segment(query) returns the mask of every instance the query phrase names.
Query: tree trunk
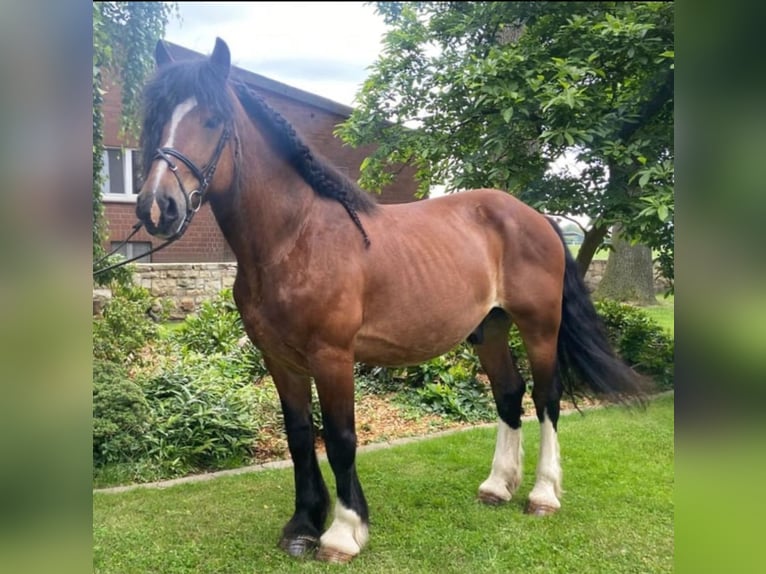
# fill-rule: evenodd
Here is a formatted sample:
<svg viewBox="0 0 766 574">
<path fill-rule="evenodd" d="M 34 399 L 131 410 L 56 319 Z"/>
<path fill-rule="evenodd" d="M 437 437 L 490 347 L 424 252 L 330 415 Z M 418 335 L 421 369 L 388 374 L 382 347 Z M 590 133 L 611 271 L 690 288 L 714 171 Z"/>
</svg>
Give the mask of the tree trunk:
<svg viewBox="0 0 766 574">
<path fill-rule="evenodd" d="M 621 238 L 618 225 L 612 233 L 612 245 L 614 250 L 610 252 L 603 278 L 596 289 L 593 295 L 595 299 L 607 299 L 644 305 L 652 305 L 657 303 L 654 290 L 653 267 L 651 250 L 647 246 L 639 244 L 633 245 Z"/>
<path fill-rule="evenodd" d="M 608 231 L 608 227 L 604 226 L 595 226 L 585 231 L 583 242 L 580 247 L 576 260 L 580 274 L 580 276 L 584 278 L 591 264 L 593 257 L 601 244 Z"/>
</svg>

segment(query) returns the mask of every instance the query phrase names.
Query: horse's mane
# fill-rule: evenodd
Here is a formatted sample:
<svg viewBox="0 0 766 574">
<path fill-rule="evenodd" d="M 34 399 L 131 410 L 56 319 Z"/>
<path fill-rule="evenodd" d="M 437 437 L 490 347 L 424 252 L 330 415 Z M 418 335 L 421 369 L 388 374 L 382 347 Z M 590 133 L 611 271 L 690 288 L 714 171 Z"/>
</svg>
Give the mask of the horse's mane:
<svg viewBox="0 0 766 574">
<path fill-rule="evenodd" d="M 249 117 L 257 121 L 279 153 L 291 164 L 311 188 L 319 195 L 340 202 L 363 235 L 366 246 L 370 243 L 357 213 L 372 213 L 378 206 L 372 197 L 313 150 L 303 141 L 289 122 L 271 107 L 258 95 L 243 83 L 232 81 L 231 85 Z M 187 61 L 174 62 L 162 68 L 144 90 L 144 118 L 141 141 L 144 177 L 146 175 L 160 142 L 162 131 L 176 106 L 191 97 L 224 119 L 230 119 L 233 115 L 233 105 L 221 79 L 207 60 Z"/>
<path fill-rule="evenodd" d="M 341 203 L 362 233 L 368 245 L 369 240 L 358 218 L 357 212 L 368 213 L 372 212 L 378 207 L 373 198 L 350 179 L 337 170 L 332 164 L 315 152 L 302 140 L 293 127 L 285 118 L 272 108 L 254 91 L 243 83 L 234 82 L 233 86 L 242 106 L 251 118 L 257 120 L 277 150 L 298 172 L 306 182 L 318 195 L 335 200 Z"/>
</svg>

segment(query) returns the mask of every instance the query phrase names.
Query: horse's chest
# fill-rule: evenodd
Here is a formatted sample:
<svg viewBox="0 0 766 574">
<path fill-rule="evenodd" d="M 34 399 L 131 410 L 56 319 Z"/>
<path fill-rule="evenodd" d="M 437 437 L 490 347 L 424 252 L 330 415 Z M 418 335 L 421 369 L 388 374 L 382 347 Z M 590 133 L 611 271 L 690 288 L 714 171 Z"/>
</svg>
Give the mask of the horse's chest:
<svg viewBox="0 0 766 574">
<path fill-rule="evenodd" d="M 246 333 L 256 347 L 264 354 L 297 367 L 304 367 L 306 363 L 305 355 L 302 348 L 300 333 L 301 329 L 295 325 L 289 309 L 275 301 L 247 296 L 253 292 L 240 287 L 236 301 Z"/>
</svg>

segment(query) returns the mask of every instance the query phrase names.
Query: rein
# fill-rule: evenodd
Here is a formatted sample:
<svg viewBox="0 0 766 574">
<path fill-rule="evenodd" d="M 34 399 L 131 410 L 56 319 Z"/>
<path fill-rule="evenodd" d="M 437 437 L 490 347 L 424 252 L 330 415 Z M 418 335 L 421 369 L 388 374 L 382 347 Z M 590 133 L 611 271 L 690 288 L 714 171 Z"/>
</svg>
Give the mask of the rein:
<svg viewBox="0 0 766 574">
<path fill-rule="evenodd" d="M 173 148 L 168 147 L 158 148 L 153 157 L 152 162 L 159 160 L 165 161 L 174 175 L 184 196 L 186 205 L 186 215 L 173 235 L 160 245 L 151 249 L 147 252 L 94 271 L 93 276 L 118 268 L 162 249 L 181 238 L 191 222 L 193 217 L 199 210 L 203 203 L 221 155 L 231 135 L 231 128 L 227 125 L 223 131 L 211 158 L 207 165 L 201 169 L 182 153 Z M 200 184 L 198 188 L 188 193 L 178 172 L 178 167 L 172 158 L 176 158 L 188 168 Z M 131 232 L 126 239 L 110 252 L 100 258 L 94 263 L 94 267 L 98 265 L 116 253 L 139 231 L 143 224 L 140 220 L 133 227 Z"/>
</svg>

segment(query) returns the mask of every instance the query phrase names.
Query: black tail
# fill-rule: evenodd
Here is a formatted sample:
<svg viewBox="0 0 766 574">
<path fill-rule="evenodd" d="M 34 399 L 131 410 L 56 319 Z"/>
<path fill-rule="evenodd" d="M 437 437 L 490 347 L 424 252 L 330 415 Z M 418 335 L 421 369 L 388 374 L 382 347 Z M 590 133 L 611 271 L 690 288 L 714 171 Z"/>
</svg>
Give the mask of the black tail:
<svg viewBox="0 0 766 574">
<path fill-rule="evenodd" d="M 583 280 L 580 276 L 577 264 L 565 244 L 566 263 L 563 292 L 562 317 L 558 340 L 558 351 L 559 373 L 562 383 L 569 394 L 573 396 L 584 383 L 599 396 L 626 403 L 630 398 L 643 404 L 648 385 L 648 381 L 633 370 L 618 357 L 608 339 L 604 325 L 593 304 Z M 564 238 L 558 226 L 551 219 L 550 221 L 564 244 Z"/>
</svg>

